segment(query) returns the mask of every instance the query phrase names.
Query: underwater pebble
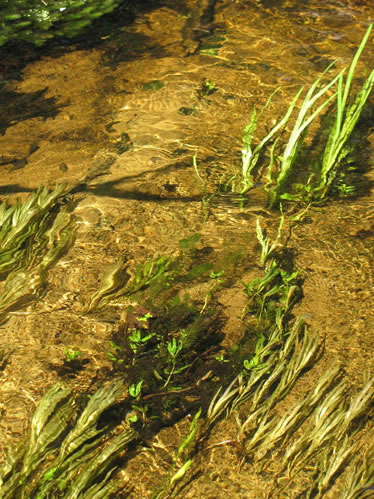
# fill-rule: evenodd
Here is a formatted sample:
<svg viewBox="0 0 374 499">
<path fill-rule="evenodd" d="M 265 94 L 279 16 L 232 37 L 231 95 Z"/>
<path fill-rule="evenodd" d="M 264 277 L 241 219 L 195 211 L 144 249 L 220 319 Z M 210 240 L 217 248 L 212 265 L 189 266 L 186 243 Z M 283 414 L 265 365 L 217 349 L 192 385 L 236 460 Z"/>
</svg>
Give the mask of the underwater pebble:
<svg viewBox="0 0 374 499">
<path fill-rule="evenodd" d="M 95 225 L 99 225 L 101 217 L 101 213 L 99 209 L 92 207 L 88 207 L 79 210 L 79 215 L 83 222 L 84 223 Z"/>
</svg>

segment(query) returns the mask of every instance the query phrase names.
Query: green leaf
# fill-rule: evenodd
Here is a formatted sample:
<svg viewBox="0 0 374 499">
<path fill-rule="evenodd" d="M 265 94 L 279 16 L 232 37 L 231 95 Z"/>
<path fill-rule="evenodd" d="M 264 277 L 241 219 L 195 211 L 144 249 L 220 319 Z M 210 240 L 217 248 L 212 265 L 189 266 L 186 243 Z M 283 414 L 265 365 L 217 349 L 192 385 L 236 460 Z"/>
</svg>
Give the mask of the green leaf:
<svg viewBox="0 0 374 499">
<path fill-rule="evenodd" d="M 188 250 L 192 249 L 198 243 L 201 238 L 201 235 L 198 233 L 196 233 L 185 239 L 181 239 L 179 242 L 179 245 L 181 249 Z"/>
</svg>

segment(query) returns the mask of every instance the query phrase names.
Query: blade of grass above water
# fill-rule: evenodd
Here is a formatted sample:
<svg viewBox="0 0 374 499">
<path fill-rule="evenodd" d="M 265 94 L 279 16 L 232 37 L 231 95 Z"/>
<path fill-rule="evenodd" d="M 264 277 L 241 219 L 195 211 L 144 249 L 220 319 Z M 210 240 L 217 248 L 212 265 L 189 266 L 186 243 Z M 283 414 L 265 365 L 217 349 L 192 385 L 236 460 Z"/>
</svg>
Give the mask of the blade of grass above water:
<svg viewBox="0 0 374 499">
<path fill-rule="evenodd" d="M 270 192 L 270 206 L 273 207 L 280 199 L 289 176 L 294 166 L 301 146 L 305 138 L 308 128 L 312 122 L 326 107 L 336 96 L 336 92 L 318 106 L 316 110 L 312 110 L 314 105 L 338 80 L 341 73 L 334 77 L 328 84 L 323 87 L 315 94 L 314 93 L 320 82 L 323 76 L 327 73 L 334 63 L 332 62 L 324 72 L 313 84 L 307 93 L 304 99 L 294 126 L 283 154 L 280 158 L 281 162 L 279 175 L 276 179 L 276 185 Z"/>
<path fill-rule="evenodd" d="M 326 191 L 336 176 L 338 170 L 342 161 L 349 152 L 349 148 L 346 147 L 347 142 L 361 114 L 363 108 L 374 86 L 374 70 L 372 71 L 351 105 L 346 109 L 347 103 L 350 95 L 350 91 L 355 69 L 359 58 L 369 38 L 373 25 L 370 25 L 355 55 L 349 68 L 345 84 L 344 83 L 344 72 L 340 73 L 338 83 L 337 106 L 335 121 L 330 133 L 324 153 L 322 161 L 319 186 L 318 184 L 316 191 Z"/>
</svg>

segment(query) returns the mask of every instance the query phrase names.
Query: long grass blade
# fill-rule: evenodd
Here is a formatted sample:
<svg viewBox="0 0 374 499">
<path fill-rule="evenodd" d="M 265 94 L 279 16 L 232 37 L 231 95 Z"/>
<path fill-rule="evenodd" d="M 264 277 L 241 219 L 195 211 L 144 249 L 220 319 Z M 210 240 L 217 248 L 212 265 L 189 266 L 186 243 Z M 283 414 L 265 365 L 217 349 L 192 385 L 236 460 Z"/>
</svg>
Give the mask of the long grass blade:
<svg viewBox="0 0 374 499">
<path fill-rule="evenodd" d="M 329 135 L 322 160 L 319 183 L 315 189 L 321 198 L 325 196 L 331 184 L 335 178 L 342 161 L 348 153 L 347 143 L 360 116 L 363 108 L 374 86 L 374 71 L 372 71 L 353 101 L 349 106 L 348 103 L 355 68 L 369 38 L 373 25 L 370 25 L 365 34 L 348 70 L 346 81 L 344 83 L 343 73 L 340 74 L 338 84 L 337 105 L 335 121 Z"/>
</svg>

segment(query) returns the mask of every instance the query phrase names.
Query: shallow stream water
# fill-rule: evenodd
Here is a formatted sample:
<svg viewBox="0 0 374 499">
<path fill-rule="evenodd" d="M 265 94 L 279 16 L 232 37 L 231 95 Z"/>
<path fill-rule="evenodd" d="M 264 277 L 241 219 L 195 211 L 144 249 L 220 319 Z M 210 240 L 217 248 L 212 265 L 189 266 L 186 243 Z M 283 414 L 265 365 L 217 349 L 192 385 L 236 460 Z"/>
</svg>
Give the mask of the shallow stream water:
<svg viewBox="0 0 374 499">
<path fill-rule="evenodd" d="M 86 388 L 101 368 L 108 367 L 108 341 L 123 319 L 121 306 L 90 315 L 85 313 L 90 297 L 97 290 L 104 270 L 123 257 L 131 268 L 156 255 L 177 255 L 182 240 L 198 233 L 196 265 L 209 262 L 215 272 L 225 271 L 227 280 L 214 298 L 224 312 L 223 345 L 229 347 L 238 342 L 245 329 L 242 318 L 246 302 L 242 283 L 250 280 L 258 270 L 258 249 L 255 227 L 257 217 L 274 237 L 279 223 L 279 213 L 269 210 L 261 182 L 243 200 L 225 191 L 225 185 L 241 168 L 241 137 L 254 106 L 262 107 L 275 89 L 280 88 L 263 115 L 257 132 L 260 137 L 286 110 L 300 86 L 308 88 L 334 59 L 336 72 L 349 65 L 370 22 L 374 20 L 374 7 L 368 0 L 302 1 L 167 0 L 152 4 L 128 23 L 110 18 L 114 28 L 68 44 L 55 43 L 41 49 L 26 48 L 23 54 L 3 52 L 0 97 L 0 195 L 4 198 L 25 197 L 38 186 L 63 182 L 74 185 L 85 182 L 76 192 L 72 209 L 78 224 L 75 243 L 49 274 L 46 292 L 26 308 L 13 311 L 0 329 L 0 347 L 12 353 L 0 374 L 0 449 L 2 455 L 25 434 L 33 411 L 43 392 L 59 377 L 56 367 L 63 363 L 66 348 L 79 349 L 90 362 L 78 382 Z M 374 221 L 373 182 L 373 96 L 359 125 L 362 136 L 355 161 L 359 167 L 356 198 L 334 198 L 323 206 L 310 210 L 304 222 L 293 228 L 290 243 L 297 267 L 303 271 L 303 299 L 294 310 L 325 338 L 325 354 L 300 390 L 307 393 L 309 385 L 331 364 L 340 363 L 353 386 L 362 386 L 364 368 L 370 372 L 374 353 L 373 252 Z M 183 497 L 268 497 L 268 482 L 245 467 L 237 471 L 235 449 L 221 448 L 206 466 L 208 471 L 193 483 Z M 129 463 L 124 477 L 144 475 L 129 495 L 148 497 L 159 480 L 147 470 L 157 475 L 165 471 L 161 463 L 152 464 L 155 450 L 168 448 L 169 433 L 144 457 Z M 182 286 L 177 292 L 188 295 L 201 309 L 213 287 L 209 279 Z M 357 66 L 357 76 L 361 81 L 373 67 L 373 34 Z M 195 155 L 198 171 L 192 165 Z"/>
</svg>

